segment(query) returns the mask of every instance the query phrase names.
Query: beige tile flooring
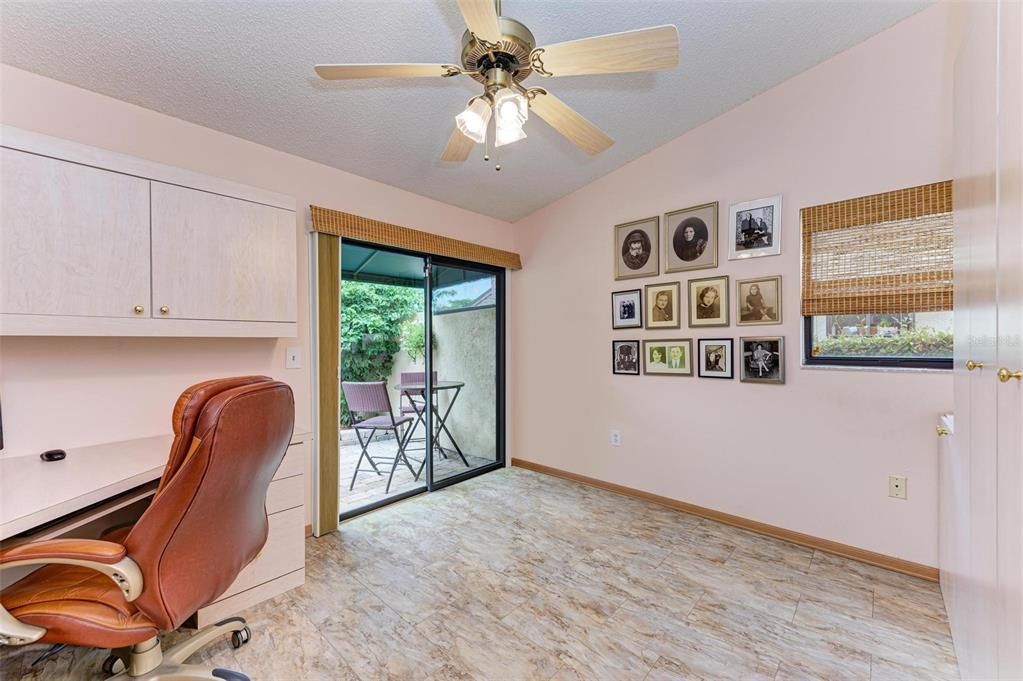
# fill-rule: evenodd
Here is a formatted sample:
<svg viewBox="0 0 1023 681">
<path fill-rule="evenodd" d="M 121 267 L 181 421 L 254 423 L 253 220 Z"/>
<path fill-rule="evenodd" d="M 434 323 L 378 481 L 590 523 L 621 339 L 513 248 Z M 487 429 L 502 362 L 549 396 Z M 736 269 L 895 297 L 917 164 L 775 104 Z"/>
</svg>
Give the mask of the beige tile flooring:
<svg viewBox="0 0 1023 681">
<path fill-rule="evenodd" d="M 256 681 L 315 679 L 358 681 L 413 679 L 511 681 L 517 679 L 659 681 L 683 679 L 959 679 L 943 605 L 934 584 L 760 536 L 597 489 L 519 469 L 508 468 L 343 523 L 341 533 L 307 541 L 307 585 L 244 613 L 253 629 L 252 643 L 234 652 L 225 641 L 207 649 L 202 656 L 213 663 L 246 672 Z M 97 678 L 101 655 L 66 652 L 25 678 Z M 17 679 L 39 648 L 3 656 L 3 679 Z"/>
</svg>

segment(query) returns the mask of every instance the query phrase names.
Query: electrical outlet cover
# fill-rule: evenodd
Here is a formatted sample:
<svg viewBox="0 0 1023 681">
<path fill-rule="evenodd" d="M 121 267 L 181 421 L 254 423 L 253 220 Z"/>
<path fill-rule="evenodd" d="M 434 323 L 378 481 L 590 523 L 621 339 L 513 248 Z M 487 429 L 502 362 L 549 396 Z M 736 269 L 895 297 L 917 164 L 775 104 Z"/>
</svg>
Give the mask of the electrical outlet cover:
<svg viewBox="0 0 1023 681">
<path fill-rule="evenodd" d="M 906 500 L 907 498 L 907 480 L 905 476 L 891 475 L 889 477 L 889 497 Z"/>
</svg>

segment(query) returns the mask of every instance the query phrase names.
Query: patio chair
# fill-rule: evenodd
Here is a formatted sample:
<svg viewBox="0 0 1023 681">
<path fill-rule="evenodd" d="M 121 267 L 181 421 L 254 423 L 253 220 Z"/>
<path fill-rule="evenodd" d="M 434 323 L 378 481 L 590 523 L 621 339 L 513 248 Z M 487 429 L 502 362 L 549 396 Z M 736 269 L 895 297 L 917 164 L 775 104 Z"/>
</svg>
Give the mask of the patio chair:
<svg viewBox="0 0 1023 681">
<path fill-rule="evenodd" d="M 363 416 L 363 420 L 357 421 L 352 425 L 362 449 L 352 477 L 349 490 L 353 489 L 359 472 L 374 472 L 379 476 L 383 475 L 378 465 L 385 465 L 390 460 L 385 457 L 375 457 L 367 451 L 377 431 L 394 431 L 398 449 L 390 462 L 391 468 L 384 494 L 388 493 L 395 471 L 399 463 L 403 463 L 417 481 L 419 473 L 412 466 L 405 452 L 408 436 L 412 433 L 412 428 L 406 427 L 413 422 L 412 416 L 400 416 L 396 419 L 393 413 L 385 381 L 377 382 L 342 382 L 342 389 L 350 412 Z M 369 430 L 368 438 L 363 440 L 361 431 Z M 362 468 L 363 458 L 370 464 L 370 468 Z"/>
<path fill-rule="evenodd" d="M 425 424 L 425 390 L 417 392 L 402 393 L 400 401 L 400 411 L 402 415 L 410 415 L 415 417 L 416 421 L 411 428 L 413 432 L 419 423 Z M 425 372 L 400 372 L 400 383 L 404 385 L 425 383 Z M 410 435 L 406 444 L 425 442 L 426 437 L 417 438 Z M 437 371 L 431 371 L 432 382 L 436 383 L 438 379 Z M 436 415 L 437 403 L 434 399 L 433 410 Z M 446 453 L 441 449 L 442 457 L 447 458 Z"/>
</svg>

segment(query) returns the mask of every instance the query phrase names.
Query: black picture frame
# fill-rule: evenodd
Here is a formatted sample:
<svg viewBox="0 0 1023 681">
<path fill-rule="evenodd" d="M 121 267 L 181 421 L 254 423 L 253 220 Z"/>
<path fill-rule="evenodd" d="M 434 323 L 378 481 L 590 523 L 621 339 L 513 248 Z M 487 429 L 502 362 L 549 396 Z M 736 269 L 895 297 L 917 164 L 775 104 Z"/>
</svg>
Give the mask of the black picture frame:
<svg viewBox="0 0 1023 681">
<path fill-rule="evenodd" d="M 697 376 L 703 378 L 729 380 L 734 380 L 735 376 L 735 340 L 732 338 L 699 338 L 697 341 Z M 727 345 L 728 360 L 728 375 L 710 374 L 705 374 L 704 352 L 703 347 L 705 343 L 708 344 L 723 344 Z"/>
<path fill-rule="evenodd" d="M 643 328 L 643 296 L 642 289 L 629 289 L 625 290 L 614 291 L 611 293 L 612 313 L 612 330 L 629 329 L 639 329 Z M 632 294 L 636 295 L 635 308 L 635 323 L 623 324 L 619 324 L 618 305 L 618 298 Z"/>
<path fill-rule="evenodd" d="M 641 359 L 641 344 L 639 340 L 612 340 L 612 373 L 616 375 L 640 375 Z M 619 353 L 619 348 L 623 346 L 633 346 L 633 359 L 634 369 L 630 368 L 626 370 L 621 369 L 618 359 Z"/>
</svg>

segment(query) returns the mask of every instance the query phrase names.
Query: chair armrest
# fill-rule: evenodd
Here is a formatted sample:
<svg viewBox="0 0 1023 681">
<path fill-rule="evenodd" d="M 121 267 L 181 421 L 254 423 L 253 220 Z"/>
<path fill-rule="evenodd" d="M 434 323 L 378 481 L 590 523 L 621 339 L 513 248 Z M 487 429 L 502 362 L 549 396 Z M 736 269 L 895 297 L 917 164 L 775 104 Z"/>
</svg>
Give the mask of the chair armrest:
<svg viewBox="0 0 1023 681">
<path fill-rule="evenodd" d="M 17 561 L 31 560 L 49 562 L 55 559 L 67 559 L 88 560 L 109 565 L 116 563 L 126 556 L 126 548 L 120 544 L 101 540 L 83 539 L 55 539 L 27 543 L 0 551 L 0 566 Z"/>
<path fill-rule="evenodd" d="M 106 575 L 114 581 L 122 591 L 127 601 L 133 601 L 142 593 L 143 577 L 140 567 L 126 554 L 126 549 L 120 544 L 99 540 L 77 539 L 56 539 L 28 543 L 0 551 L 0 570 L 18 567 L 51 564 L 63 564 L 85 567 Z M 0 604 L 0 644 L 21 645 L 34 642 L 45 634 L 45 629 L 22 623 L 11 615 Z"/>
</svg>

